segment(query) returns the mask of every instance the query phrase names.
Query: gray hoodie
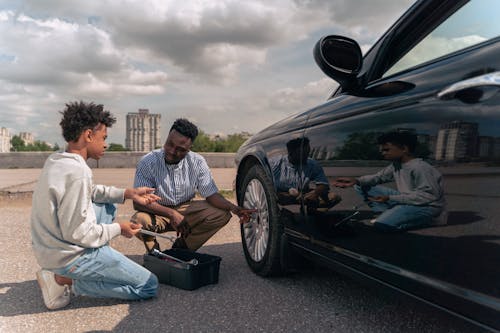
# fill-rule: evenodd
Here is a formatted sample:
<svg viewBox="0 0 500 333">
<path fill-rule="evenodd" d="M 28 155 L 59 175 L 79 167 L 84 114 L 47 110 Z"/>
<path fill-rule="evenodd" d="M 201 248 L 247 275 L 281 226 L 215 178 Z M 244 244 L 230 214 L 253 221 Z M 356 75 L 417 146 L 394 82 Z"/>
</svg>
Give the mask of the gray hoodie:
<svg viewBox="0 0 500 333">
<path fill-rule="evenodd" d="M 373 186 L 379 184 L 395 181 L 397 189 L 401 194 L 388 196 L 390 200 L 403 204 L 414 205 L 428 205 L 436 207 L 445 207 L 444 193 L 442 181 L 442 175 L 431 165 L 419 158 L 415 158 L 405 163 L 401 164 L 401 168 L 395 168 L 394 163 L 381 170 L 375 174 L 363 176 L 358 178 L 359 185 L 366 185 Z"/>
<path fill-rule="evenodd" d="M 80 256 L 86 248 L 99 248 L 121 233 L 120 224 L 97 224 L 92 202 L 105 203 L 123 203 L 125 190 L 102 185 L 93 185 L 92 172 L 82 157 L 77 154 L 63 152 L 51 154 L 45 163 L 39 179 L 34 191 L 32 203 L 31 226 L 32 245 L 36 259 L 42 268 L 51 269 L 64 267 Z"/>
</svg>

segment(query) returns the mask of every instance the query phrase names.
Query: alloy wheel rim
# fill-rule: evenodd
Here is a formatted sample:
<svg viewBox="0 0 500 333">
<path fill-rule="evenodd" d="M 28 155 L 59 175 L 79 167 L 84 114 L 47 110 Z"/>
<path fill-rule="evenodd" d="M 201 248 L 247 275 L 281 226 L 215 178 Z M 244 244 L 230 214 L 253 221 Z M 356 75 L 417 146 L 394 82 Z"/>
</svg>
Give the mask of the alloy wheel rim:
<svg viewBox="0 0 500 333">
<path fill-rule="evenodd" d="M 244 240 L 249 254 L 254 261 L 262 261 L 267 249 L 269 236 L 269 212 L 267 200 L 264 188 L 259 180 L 253 179 L 248 184 L 245 190 L 244 203 L 244 207 L 251 207 L 257 209 L 257 211 L 248 222 L 243 227 Z"/>
</svg>

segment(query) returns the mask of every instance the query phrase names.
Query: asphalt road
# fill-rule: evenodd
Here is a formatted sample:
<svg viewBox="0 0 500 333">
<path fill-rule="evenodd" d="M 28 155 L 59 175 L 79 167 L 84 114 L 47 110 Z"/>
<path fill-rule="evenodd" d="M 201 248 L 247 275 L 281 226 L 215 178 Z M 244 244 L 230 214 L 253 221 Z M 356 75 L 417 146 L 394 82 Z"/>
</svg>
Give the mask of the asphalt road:
<svg viewBox="0 0 500 333">
<path fill-rule="evenodd" d="M 0 190 L 19 194 L 0 197 L 0 216 L 4 227 L 0 235 L 0 332 L 137 332 L 141 331 L 174 332 L 480 332 L 477 328 L 428 306 L 409 299 L 391 296 L 320 267 L 314 267 L 289 276 L 267 279 L 257 276 L 251 272 L 246 264 L 241 247 L 238 222 L 234 219 L 208 242 L 200 251 L 222 257 L 218 283 L 192 291 L 187 291 L 166 285 L 161 285 L 157 299 L 137 302 L 79 297 L 74 299 L 68 307 L 58 311 L 49 311 L 45 308 L 34 274 L 39 268 L 31 252 L 29 228 L 29 218 L 31 206 L 29 192 L 38 176 L 37 170 L 0 170 Z M 143 246 L 138 240 L 119 237 L 111 245 L 142 265 Z M 96 172 L 96 182 L 130 186 L 132 172 L 128 170 L 112 170 Z M 235 171 L 231 169 L 221 169 L 213 174 L 221 189 L 231 182 Z M 124 219 L 132 214 L 130 202 L 119 207 L 118 216 Z M 168 240 L 160 240 L 163 247 L 169 248 Z"/>
</svg>

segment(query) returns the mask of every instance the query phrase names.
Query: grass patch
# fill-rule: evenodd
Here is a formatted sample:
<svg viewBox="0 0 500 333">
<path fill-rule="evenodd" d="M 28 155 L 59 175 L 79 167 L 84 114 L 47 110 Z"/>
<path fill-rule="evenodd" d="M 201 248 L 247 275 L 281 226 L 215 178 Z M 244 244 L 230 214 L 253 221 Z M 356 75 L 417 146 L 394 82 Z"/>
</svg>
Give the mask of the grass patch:
<svg viewBox="0 0 500 333">
<path fill-rule="evenodd" d="M 232 190 L 219 190 L 219 194 L 221 194 L 224 198 L 229 199 L 234 199 L 235 197 L 235 192 Z"/>
<path fill-rule="evenodd" d="M 217 192 L 225 198 L 229 200 L 235 199 L 235 191 L 231 190 L 219 190 L 219 192 Z M 198 199 L 203 199 L 199 193 L 197 192 L 196 191 L 195 198 Z"/>
</svg>

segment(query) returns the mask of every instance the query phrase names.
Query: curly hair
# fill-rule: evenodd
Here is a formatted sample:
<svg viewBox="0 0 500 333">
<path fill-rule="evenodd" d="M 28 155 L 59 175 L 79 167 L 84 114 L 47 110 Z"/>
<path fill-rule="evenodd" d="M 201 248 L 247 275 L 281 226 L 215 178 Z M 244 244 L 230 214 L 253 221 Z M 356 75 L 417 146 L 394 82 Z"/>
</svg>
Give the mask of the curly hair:
<svg viewBox="0 0 500 333">
<path fill-rule="evenodd" d="M 410 153 L 414 153 L 417 145 L 417 135 L 407 131 L 394 131 L 386 133 L 379 136 L 377 139 L 378 144 L 382 144 L 391 143 L 400 147 L 407 146 Z"/>
<path fill-rule="evenodd" d="M 94 104 L 93 102 L 87 103 L 82 101 L 78 102 L 74 101 L 66 104 L 66 107 L 64 111 L 60 112 L 63 116 L 60 125 L 62 129 L 62 135 L 67 142 L 77 141 L 82 132 L 88 129 L 95 129 L 100 124 L 110 127 L 116 122 L 116 118 L 108 111 L 104 111 L 104 108 L 102 104 Z"/>
<path fill-rule="evenodd" d="M 178 118 L 180 119 L 175 120 L 170 130 L 170 131 L 175 130 L 184 136 L 190 138 L 192 142 L 194 141 L 198 134 L 198 127 L 186 119 L 182 118 Z"/>
</svg>

